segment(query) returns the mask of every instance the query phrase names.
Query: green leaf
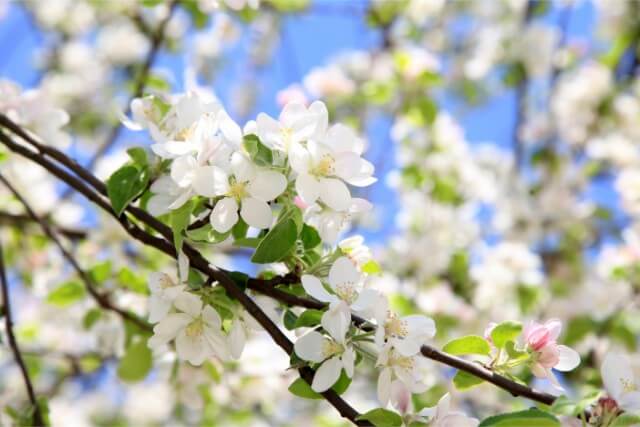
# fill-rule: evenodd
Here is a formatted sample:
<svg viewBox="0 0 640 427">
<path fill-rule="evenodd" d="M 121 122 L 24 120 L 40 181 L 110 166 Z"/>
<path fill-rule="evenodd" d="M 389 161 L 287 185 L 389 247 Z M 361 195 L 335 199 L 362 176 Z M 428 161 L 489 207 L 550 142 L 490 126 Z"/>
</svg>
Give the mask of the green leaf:
<svg viewBox="0 0 640 427">
<path fill-rule="evenodd" d="M 232 234 L 235 240 L 245 238 L 247 231 L 249 227 L 247 223 L 241 218 L 240 217 L 238 221 L 232 228 Z"/>
<path fill-rule="evenodd" d="M 374 426 L 379 427 L 390 427 L 401 426 L 403 422 L 401 416 L 394 412 L 382 408 L 378 408 L 367 412 L 357 417 L 356 420 L 365 420 L 371 422 Z"/>
<path fill-rule="evenodd" d="M 479 427 L 534 427 L 560 427 L 561 425 L 557 418 L 550 414 L 534 408 L 532 409 L 494 416 L 487 418 L 480 423 Z"/>
<path fill-rule="evenodd" d="M 614 420 L 612 424 L 609 425 L 612 427 L 625 427 L 630 426 L 628 427 L 636 426 L 640 425 L 640 416 L 628 413 L 623 413 Z"/>
<path fill-rule="evenodd" d="M 128 348 L 124 356 L 121 360 L 117 369 L 117 373 L 120 379 L 126 382 L 135 382 L 143 380 L 147 375 L 151 369 L 152 365 L 152 355 L 151 351 L 147 346 L 146 339 L 141 339 L 131 344 Z"/>
<path fill-rule="evenodd" d="M 66 307 L 75 303 L 84 298 L 86 291 L 83 285 L 78 281 L 70 281 L 62 284 L 48 294 L 46 301 L 50 304 L 60 307 Z"/>
<path fill-rule="evenodd" d="M 99 284 L 103 282 L 109 278 L 111 274 L 111 267 L 112 265 L 110 260 L 107 260 L 94 265 L 88 272 L 89 276 L 90 276 L 92 281 Z"/>
<path fill-rule="evenodd" d="M 132 159 L 133 164 L 141 168 L 147 167 L 149 164 L 148 157 L 147 153 L 145 149 L 140 147 L 134 147 L 127 149 L 127 155 Z"/>
<path fill-rule="evenodd" d="M 308 309 L 301 313 L 294 325 L 294 328 L 307 327 L 313 327 L 320 324 L 321 318 L 324 313 L 322 310 Z"/>
<path fill-rule="evenodd" d="M 312 249 L 318 246 L 321 242 L 321 238 L 319 234 L 315 228 L 304 223 L 302 229 L 300 236 L 300 240 L 301 239 L 303 243 L 303 247 L 307 250 Z"/>
<path fill-rule="evenodd" d="M 145 295 L 148 294 L 148 290 L 146 281 L 144 277 L 140 275 L 135 274 L 132 270 L 127 267 L 122 267 L 118 272 L 117 277 L 118 281 L 124 288 L 129 289 L 134 292 Z"/>
<path fill-rule="evenodd" d="M 291 330 L 295 329 L 297 320 L 297 316 L 290 310 L 286 310 L 284 314 L 283 323 L 286 329 Z"/>
<path fill-rule="evenodd" d="M 83 325 L 84 329 L 89 330 L 100 318 L 102 314 L 101 310 L 96 308 L 88 310 L 83 318 Z"/>
<path fill-rule="evenodd" d="M 186 230 L 190 223 L 191 217 L 195 204 L 191 199 L 179 208 L 171 211 L 170 216 L 170 222 L 171 226 L 174 236 L 174 243 L 176 247 L 181 247 L 182 241 L 182 231 Z"/>
<path fill-rule="evenodd" d="M 298 378 L 289 386 L 288 390 L 293 394 L 299 397 L 309 399 L 322 399 L 323 397 L 319 394 L 312 390 L 311 386 L 302 378 Z"/>
<path fill-rule="evenodd" d="M 471 354 L 484 355 L 489 355 L 491 350 L 487 341 L 482 337 L 474 335 L 467 336 L 455 339 L 449 342 L 443 347 L 443 351 L 455 355 L 467 355 Z"/>
<path fill-rule="evenodd" d="M 149 180 L 148 168 L 139 169 L 134 166 L 127 165 L 119 169 L 113 173 L 107 182 L 107 193 L 115 213 L 119 215 L 125 210 L 128 204 L 144 191 Z"/>
<path fill-rule="evenodd" d="M 302 212 L 297 206 L 293 205 L 288 205 L 283 208 L 280 212 L 278 216 L 277 222 L 281 223 L 288 219 L 292 219 L 296 225 L 297 232 L 300 233 L 302 232 L 304 223 L 303 221 Z"/>
<path fill-rule="evenodd" d="M 526 359 L 530 357 L 530 355 L 527 351 L 519 350 L 515 347 L 515 343 L 512 341 L 507 341 L 504 347 L 509 357 L 509 359 L 513 361 Z"/>
<path fill-rule="evenodd" d="M 252 262 L 261 264 L 277 262 L 283 259 L 294 249 L 297 237 L 297 229 L 296 224 L 292 218 L 279 223 L 272 229 L 268 233 L 261 241 L 251 259 Z"/>
<path fill-rule="evenodd" d="M 259 166 L 271 166 L 273 162 L 273 155 L 271 150 L 263 144 L 261 142 L 258 136 L 253 134 L 245 135 L 243 142 L 243 146 L 249 155 L 252 160 Z"/>
<path fill-rule="evenodd" d="M 491 333 L 491 337 L 494 345 L 498 348 L 503 348 L 507 342 L 511 341 L 515 342 L 522 330 L 522 324 L 518 322 L 512 321 L 506 321 L 497 325 L 492 329 Z"/>
<path fill-rule="evenodd" d="M 373 260 L 369 260 L 362 266 L 362 270 L 364 273 L 371 274 L 380 274 L 382 271 L 380 266 L 377 262 Z"/>
<path fill-rule="evenodd" d="M 453 383 L 457 389 L 462 391 L 467 390 L 484 382 L 485 381 L 475 376 L 464 371 L 459 370 L 456 374 L 453 379 Z"/>
</svg>

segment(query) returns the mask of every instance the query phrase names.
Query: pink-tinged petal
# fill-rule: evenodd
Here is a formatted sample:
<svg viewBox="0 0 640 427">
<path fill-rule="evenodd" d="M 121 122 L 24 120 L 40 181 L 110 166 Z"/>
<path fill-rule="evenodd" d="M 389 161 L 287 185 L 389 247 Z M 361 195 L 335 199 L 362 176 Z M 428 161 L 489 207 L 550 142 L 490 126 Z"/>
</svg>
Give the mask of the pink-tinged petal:
<svg viewBox="0 0 640 427">
<path fill-rule="evenodd" d="M 383 408 L 387 406 L 390 398 L 391 390 L 391 384 L 392 372 L 391 368 L 383 368 L 380 373 L 378 378 L 377 387 L 377 391 L 378 399 L 380 403 Z"/>
<path fill-rule="evenodd" d="M 316 371 L 312 384 L 312 389 L 319 393 L 326 391 L 336 383 L 340 376 L 342 368 L 342 363 L 338 357 L 332 357 L 323 363 Z"/>
<path fill-rule="evenodd" d="M 556 319 L 552 319 L 548 321 L 547 321 L 544 326 L 549 332 L 549 336 L 551 340 L 557 340 L 562 330 L 562 323 L 560 320 Z"/>
<path fill-rule="evenodd" d="M 320 180 L 319 191 L 319 198 L 328 206 L 332 209 L 338 211 L 347 211 L 351 205 L 351 194 L 345 183 L 339 179 L 331 178 L 324 178 Z"/>
<path fill-rule="evenodd" d="M 566 346 L 562 345 L 558 345 L 557 348 L 559 355 L 559 360 L 557 364 L 554 368 L 560 371 L 570 371 L 576 368 L 580 363 L 580 357 L 578 353 L 574 350 Z"/>
<path fill-rule="evenodd" d="M 295 187 L 297 192 L 300 197 L 307 205 L 311 205 L 317 200 L 320 195 L 321 188 L 320 182 L 314 177 L 310 175 L 306 174 L 300 174 L 296 180 Z"/>
<path fill-rule="evenodd" d="M 337 297 L 330 294 L 324 287 L 321 282 L 317 277 L 310 275 L 303 275 L 301 278 L 302 285 L 306 293 L 312 297 L 322 302 L 332 302 L 337 301 Z"/>
<path fill-rule="evenodd" d="M 220 233 L 224 233 L 230 230 L 238 221 L 238 205 L 234 198 L 223 198 L 217 202 L 210 216 L 210 221 L 213 228 Z"/>
<path fill-rule="evenodd" d="M 353 262 L 347 257 L 343 256 L 336 260 L 330 269 L 328 279 L 330 285 L 335 290 L 337 286 L 348 283 L 355 284 L 359 283 L 361 279 L 361 275 L 358 271 Z"/>
<path fill-rule="evenodd" d="M 531 366 L 531 370 L 532 374 L 538 378 L 546 378 L 547 376 L 547 371 L 541 364 L 537 363 L 533 363 Z"/>
<path fill-rule="evenodd" d="M 240 213 L 241 216 L 248 225 L 260 229 L 265 229 L 270 227 L 273 222 L 273 214 L 270 207 L 266 202 L 250 197 L 242 200 L 242 205 Z"/>
<path fill-rule="evenodd" d="M 304 360 L 318 363 L 324 361 L 324 356 L 322 350 L 324 342 L 326 338 L 316 331 L 312 330 L 298 339 L 295 343 L 294 346 L 295 353 Z"/>
<path fill-rule="evenodd" d="M 632 413 L 636 413 L 640 412 L 640 391 L 631 391 L 623 394 L 617 401 L 621 408 L 627 412 Z"/>
<path fill-rule="evenodd" d="M 411 393 L 408 389 L 402 382 L 398 381 L 393 381 L 391 385 L 391 398 L 392 406 L 399 411 L 401 415 L 405 415 L 411 411 Z"/>
<path fill-rule="evenodd" d="M 538 363 L 542 366 L 546 368 L 552 368 L 556 366 L 560 360 L 560 357 L 558 347 L 554 342 L 548 344 L 544 347 L 540 349 L 536 356 Z"/>
</svg>

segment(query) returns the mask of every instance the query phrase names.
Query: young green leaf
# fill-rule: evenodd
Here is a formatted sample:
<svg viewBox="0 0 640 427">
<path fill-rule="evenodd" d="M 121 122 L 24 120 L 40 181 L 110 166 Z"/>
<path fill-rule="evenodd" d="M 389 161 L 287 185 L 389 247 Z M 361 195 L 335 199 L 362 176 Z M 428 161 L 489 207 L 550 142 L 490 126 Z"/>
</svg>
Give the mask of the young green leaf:
<svg viewBox="0 0 640 427">
<path fill-rule="evenodd" d="M 130 345 L 127 349 L 125 354 L 121 360 L 117 369 L 117 373 L 119 378 L 126 382 L 135 382 L 143 380 L 149 372 L 152 366 L 152 354 L 146 343 L 146 339 L 140 339 Z"/>
<path fill-rule="evenodd" d="M 498 348 L 504 348 L 507 342 L 511 341 L 514 342 L 516 341 L 522 330 L 522 324 L 518 322 L 510 321 L 506 321 L 497 325 L 492 329 L 491 333 L 491 337 L 494 345 Z"/>
<path fill-rule="evenodd" d="M 46 299 L 47 303 L 60 307 L 66 307 L 79 301 L 86 295 L 86 291 L 82 283 L 75 281 L 68 281 L 57 287 L 49 293 Z"/>
<path fill-rule="evenodd" d="M 498 415 L 487 418 L 480 423 L 479 427 L 560 427 L 561 425 L 555 416 L 534 408 L 522 411 Z"/>
<path fill-rule="evenodd" d="M 475 376 L 464 371 L 458 371 L 452 380 L 454 385 L 457 389 L 462 391 L 467 390 L 479 384 L 483 383 L 483 380 Z"/>
<path fill-rule="evenodd" d="M 134 166 L 127 165 L 119 169 L 113 173 L 107 182 L 107 193 L 115 213 L 119 215 L 125 210 L 128 204 L 144 191 L 149 180 L 148 168 L 139 169 Z"/>
<path fill-rule="evenodd" d="M 280 261 L 286 257 L 294 249 L 297 237 L 297 228 L 293 219 L 288 219 L 279 223 L 272 229 L 266 235 L 259 244 L 254 254 L 251 259 L 252 262 L 260 264 L 271 263 Z"/>
<path fill-rule="evenodd" d="M 299 316 L 295 323 L 294 328 L 307 327 L 312 327 L 316 326 L 320 324 L 321 318 L 324 313 L 323 311 L 314 309 L 307 309 Z"/>
<path fill-rule="evenodd" d="M 396 413 L 382 408 L 378 408 L 367 412 L 361 415 L 356 418 L 358 420 L 365 420 L 371 422 L 374 426 L 379 427 L 392 427 L 401 426 L 403 421 L 401 417 Z"/>
<path fill-rule="evenodd" d="M 455 355 L 469 355 L 473 354 L 486 356 L 490 354 L 491 349 L 487 341 L 482 337 L 474 335 L 467 336 L 455 339 L 449 342 L 443 347 L 443 351 Z"/>
</svg>

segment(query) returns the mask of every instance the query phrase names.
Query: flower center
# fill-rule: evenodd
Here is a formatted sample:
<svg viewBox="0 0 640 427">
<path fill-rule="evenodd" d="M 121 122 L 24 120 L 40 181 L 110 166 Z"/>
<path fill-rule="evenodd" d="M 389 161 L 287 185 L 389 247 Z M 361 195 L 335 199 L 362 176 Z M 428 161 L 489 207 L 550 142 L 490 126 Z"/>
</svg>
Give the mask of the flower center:
<svg viewBox="0 0 640 427">
<path fill-rule="evenodd" d="M 401 319 L 394 313 L 388 315 L 388 318 L 385 324 L 385 332 L 387 336 L 395 336 L 399 337 L 404 338 L 408 335 L 408 330 L 407 323 Z"/>
<path fill-rule="evenodd" d="M 162 277 L 160 280 L 160 285 L 161 289 L 166 289 L 174 286 L 174 284 L 170 277 L 166 274 L 162 276 Z"/>
<path fill-rule="evenodd" d="M 341 283 L 336 286 L 335 292 L 339 298 L 346 302 L 350 305 L 355 301 L 358 295 L 357 291 L 356 291 L 354 283 L 350 282 L 344 282 L 346 283 Z"/>
<path fill-rule="evenodd" d="M 232 184 L 231 184 L 229 189 L 228 196 L 235 198 L 238 202 L 246 197 L 247 197 L 248 193 L 246 189 L 247 184 L 243 182 L 236 182 Z"/>
<path fill-rule="evenodd" d="M 638 390 L 638 389 L 634 382 L 627 379 L 621 378 L 619 380 L 622 385 L 625 392 L 633 392 Z"/>
<path fill-rule="evenodd" d="M 187 140 L 192 136 L 194 129 L 195 125 L 193 125 L 186 128 L 181 129 L 173 138 L 175 141 L 179 141 L 183 142 Z"/>
<path fill-rule="evenodd" d="M 327 339 L 323 341 L 322 348 L 322 354 L 324 358 L 328 358 L 333 356 L 344 352 L 344 349 L 342 345 L 332 340 Z"/>
<path fill-rule="evenodd" d="M 389 365 L 393 365 L 406 370 L 412 370 L 414 367 L 414 361 L 412 357 L 410 357 L 402 356 L 394 354 L 391 358 L 390 356 Z"/>
<path fill-rule="evenodd" d="M 322 155 L 322 157 L 312 169 L 311 174 L 318 177 L 324 177 L 329 176 L 334 174 L 334 165 L 335 161 L 333 157 L 328 154 Z"/>
<path fill-rule="evenodd" d="M 188 324 L 185 330 L 186 335 L 191 338 L 199 337 L 203 334 L 204 330 L 204 322 L 200 316 Z"/>
</svg>

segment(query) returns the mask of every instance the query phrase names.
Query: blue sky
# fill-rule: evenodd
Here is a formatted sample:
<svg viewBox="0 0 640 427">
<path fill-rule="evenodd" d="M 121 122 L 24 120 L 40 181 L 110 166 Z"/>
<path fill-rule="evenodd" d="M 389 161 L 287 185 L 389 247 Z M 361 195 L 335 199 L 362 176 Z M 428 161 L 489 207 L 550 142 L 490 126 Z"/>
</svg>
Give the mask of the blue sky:
<svg viewBox="0 0 640 427">
<path fill-rule="evenodd" d="M 326 64 L 334 55 L 353 49 L 366 49 L 379 45 L 381 37 L 379 31 L 369 28 L 363 19 L 366 2 L 349 3 L 345 0 L 323 0 L 309 13 L 285 17 L 282 41 L 275 53 L 271 64 L 257 73 L 261 90 L 256 109 L 274 115 L 278 114 L 275 95 L 278 91 L 292 83 L 300 81 L 311 68 Z M 37 82 L 39 73 L 34 66 L 36 59 L 35 51 L 46 41 L 46 37 L 36 29 L 32 21 L 20 6 L 15 3 L 10 6 L 9 14 L 0 23 L 0 51 L 5 53 L 0 59 L 0 77 L 13 79 L 26 87 L 31 87 Z M 506 91 L 478 107 L 468 108 L 445 94 L 439 97 L 441 107 L 451 112 L 461 123 L 470 142 L 494 143 L 505 148 L 510 147 L 514 118 L 515 97 L 513 91 Z M 397 208 L 392 192 L 384 185 L 384 175 L 393 162 L 386 162 L 384 170 L 376 172 L 380 180 L 374 187 L 371 195 L 379 207 L 379 215 L 382 225 L 380 231 L 370 233 L 369 237 L 376 240 L 386 237 L 392 227 L 394 214 Z M 584 1 L 578 4 L 573 10 L 569 27 L 569 36 L 590 39 L 595 18 L 592 3 Z M 373 121 L 368 134 L 372 149 L 368 154 L 369 159 L 377 159 L 393 149 L 388 133 L 390 122 L 388 118 L 381 117 Z M 243 61 L 228 64 L 216 80 L 214 89 L 225 104 L 229 106 L 230 86 L 246 68 Z M 162 53 L 155 65 L 173 73 L 177 91 L 182 87 L 184 62 L 184 56 Z M 249 40 L 244 39 L 231 53 L 230 59 L 243 58 Z M 553 24 L 557 22 L 559 12 L 556 8 L 544 19 Z M 126 142 L 131 135 L 125 133 L 123 138 Z M 140 134 L 134 139 L 140 141 Z"/>
</svg>

